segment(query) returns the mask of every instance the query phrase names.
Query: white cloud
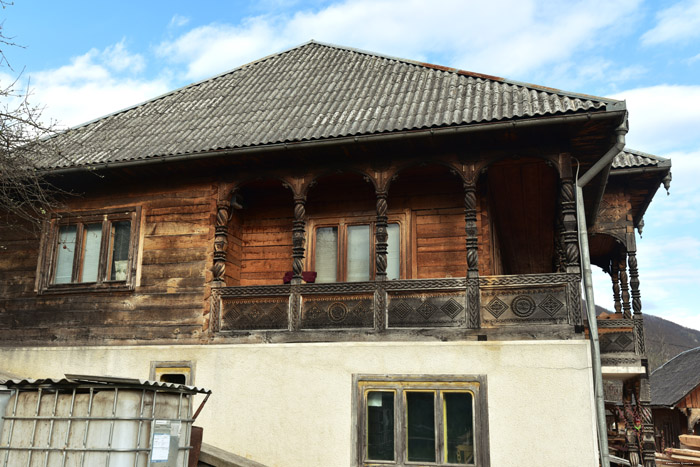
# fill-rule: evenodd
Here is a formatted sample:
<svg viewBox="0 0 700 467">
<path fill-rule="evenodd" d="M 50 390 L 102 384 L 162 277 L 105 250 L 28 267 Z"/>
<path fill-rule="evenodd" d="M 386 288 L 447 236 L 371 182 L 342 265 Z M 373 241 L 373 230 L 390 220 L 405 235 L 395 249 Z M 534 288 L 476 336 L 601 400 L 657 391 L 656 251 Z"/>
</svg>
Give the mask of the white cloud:
<svg viewBox="0 0 700 467">
<path fill-rule="evenodd" d="M 145 61 L 141 55 L 131 54 L 127 51 L 123 40 L 101 51 L 93 49 L 83 55 L 73 58 L 70 64 L 54 69 L 33 73 L 29 76 L 32 93 L 32 99 L 45 105 L 44 120 L 56 120 L 62 126 L 73 126 L 138 103 L 163 93 L 171 87 L 165 79 L 142 80 L 132 76 L 145 68 Z"/>
<path fill-rule="evenodd" d="M 621 92 L 610 97 L 617 99 L 625 99 L 630 113 L 630 131 L 626 138 L 630 146 L 647 152 L 657 152 L 663 156 L 663 152 L 688 148 L 700 149 L 700 135 L 697 130 L 700 126 L 700 114 L 697 110 L 700 106 L 700 85 L 658 85 L 656 86 L 633 89 Z"/>
<path fill-rule="evenodd" d="M 646 45 L 656 45 L 671 42 L 688 42 L 700 36 L 700 0 L 686 0 L 677 3 L 674 5 L 657 13 L 656 17 L 657 23 L 655 27 L 645 33 L 642 37 L 642 43 Z"/>
<path fill-rule="evenodd" d="M 174 40 L 163 42 L 157 50 L 175 63 L 184 63 L 188 65 L 187 78 L 197 79 L 217 73 L 270 53 L 313 39 L 420 60 L 430 54 L 441 53 L 445 64 L 475 71 L 505 75 L 517 75 L 571 58 L 577 51 L 591 49 L 597 45 L 606 31 L 613 34 L 616 29 L 609 26 L 633 13 L 640 0 L 561 2 L 557 1 L 539 2 L 532 0 L 506 0 L 495 3 L 449 0 L 441 3 L 440 8 L 433 8 L 421 0 L 348 0 L 325 7 L 318 11 L 300 11 L 290 17 L 282 15 L 251 17 L 238 26 L 214 24 L 197 28 Z"/>
<path fill-rule="evenodd" d="M 169 22 L 169 27 L 174 28 L 181 27 L 189 23 L 190 20 L 191 19 L 185 16 L 176 14 L 171 19 L 170 24 Z"/>
</svg>

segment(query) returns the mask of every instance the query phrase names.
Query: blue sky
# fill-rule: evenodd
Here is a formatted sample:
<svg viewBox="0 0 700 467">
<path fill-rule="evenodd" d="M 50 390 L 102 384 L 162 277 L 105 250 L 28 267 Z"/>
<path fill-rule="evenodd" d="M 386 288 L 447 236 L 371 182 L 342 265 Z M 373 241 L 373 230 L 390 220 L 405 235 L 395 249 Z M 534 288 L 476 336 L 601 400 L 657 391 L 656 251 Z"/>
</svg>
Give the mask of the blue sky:
<svg viewBox="0 0 700 467">
<path fill-rule="evenodd" d="M 3 48 L 13 70 L 0 69 L 0 84 L 7 85 L 21 72 L 21 80 L 28 80 L 33 102 L 45 106 L 44 116 L 66 126 L 82 123 L 312 39 L 583 93 L 627 100 L 630 117 L 629 147 L 673 159 L 673 179 L 670 197 L 661 188 L 647 213 L 644 234 L 638 243 L 643 310 L 700 330 L 700 46 L 700 0 L 668 1 L 616 0 L 532 0 L 466 1 L 366 0 L 326 1 L 264 0 L 253 3 L 237 1 L 124 1 L 119 2 L 18 0 L 1 11 L 4 34 L 25 48 Z M 612 307 L 610 280 L 599 271 L 596 275 L 596 302 Z"/>
</svg>

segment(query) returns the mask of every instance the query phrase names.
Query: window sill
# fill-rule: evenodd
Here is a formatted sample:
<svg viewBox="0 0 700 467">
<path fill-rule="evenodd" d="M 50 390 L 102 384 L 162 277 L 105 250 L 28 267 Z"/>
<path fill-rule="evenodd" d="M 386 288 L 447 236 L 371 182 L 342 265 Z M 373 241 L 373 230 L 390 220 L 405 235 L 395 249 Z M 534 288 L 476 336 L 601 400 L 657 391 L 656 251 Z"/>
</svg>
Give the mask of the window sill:
<svg viewBox="0 0 700 467">
<path fill-rule="evenodd" d="M 86 284 L 68 284 L 52 285 L 44 289 L 38 291 L 39 295 L 61 294 L 84 293 L 115 292 L 132 292 L 135 288 L 133 284 L 129 284 L 122 282 L 117 283 L 110 283 L 96 284 L 92 283 Z"/>
</svg>

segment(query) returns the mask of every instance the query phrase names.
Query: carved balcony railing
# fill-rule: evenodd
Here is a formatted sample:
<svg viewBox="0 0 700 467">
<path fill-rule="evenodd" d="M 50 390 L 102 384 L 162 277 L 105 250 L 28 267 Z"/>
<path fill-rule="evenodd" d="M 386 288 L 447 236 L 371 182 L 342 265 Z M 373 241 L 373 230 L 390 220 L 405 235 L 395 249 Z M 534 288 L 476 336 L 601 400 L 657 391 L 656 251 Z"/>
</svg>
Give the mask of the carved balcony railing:
<svg viewBox="0 0 700 467">
<path fill-rule="evenodd" d="M 641 316 L 633 318 L 627 318 L 613 314 L 604 319 L 597 319 L 601 357 L 601 362 L 603 366 L 640 366 L 641 359 L 645 357 L 645 351 L 643 327 Z"/>
<path fill-rule="evenodd" d="M 482 276 L 474 279 L 456 278 L 267 286 L 225 287 L 212 289 L 214 332 L 222 334 L 262 331 L 363 330 L 369 332 L 389 332 L 408 329 L 481 329 L 534 325 L 567 325 L 582 329 L 580 286 L 580 276 L 576 274 L 554 273 L 544 274 L 502 276 Z"/>
</svg>

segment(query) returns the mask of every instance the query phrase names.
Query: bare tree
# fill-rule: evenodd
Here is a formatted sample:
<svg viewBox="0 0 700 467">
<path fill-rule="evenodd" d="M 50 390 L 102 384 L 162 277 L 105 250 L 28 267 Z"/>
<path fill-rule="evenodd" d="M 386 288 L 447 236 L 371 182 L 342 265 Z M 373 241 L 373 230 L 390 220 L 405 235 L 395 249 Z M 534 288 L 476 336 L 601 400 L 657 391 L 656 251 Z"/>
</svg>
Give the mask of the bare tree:
<svg viewBox="0 0 700 467">
<path fill-rule="evenodd" d="M 5 69 L 17 77 L 11 83 L 0 83 L 0 208 L 7 220 L 17 224 L 33 226 L 39 225 L 49 209 L 56 204 L 60 190 L 46 180 L 45 173 L 37 169 L 35 162 L 50 149 L 49 139 L 55 133 L 53 124 L 42 123 L 42 108 L 30 103 L 30 95 L 28 83 L 24 88 L 20 83 L 21 73 L 15 73 L 5 54 L 6 47 L 21 47 L 10 37 L 5 34 L 3 21 L 0 25 L 0 69 Z M 0 0 L 0 6 L 4 9 L 13 3 Z"/>
</svg>

